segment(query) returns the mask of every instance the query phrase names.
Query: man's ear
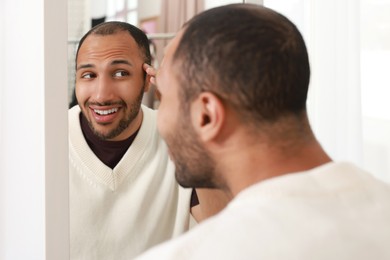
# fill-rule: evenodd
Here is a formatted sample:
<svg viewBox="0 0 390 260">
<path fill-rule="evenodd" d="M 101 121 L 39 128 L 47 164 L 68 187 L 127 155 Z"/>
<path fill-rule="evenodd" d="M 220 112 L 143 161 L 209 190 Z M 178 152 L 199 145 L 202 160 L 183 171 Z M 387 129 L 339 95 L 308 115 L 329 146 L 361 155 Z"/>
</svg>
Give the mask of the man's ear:
<svg viewBox="0 0 390 260">
<path fill-rule="evenodd" d="M 150 88 L 152 83 L 151 84 L 150 78 L 151 80 L 151 75 L 147 74 L 146 75 L 144 83 L 145 88 L 144 86 L 144 92 L 148 92 Z"/>
<path fill-rule="evenodd" d="M 191 106 L 191 117 L 192 123 L 198 135 L 202 140 L 206 142 L 211 140 L 215 138 L 220 132 L 225 120 L 225 109 L 224 105 L 221 100 L 217 96 L 210 92 L 202 92 L 195 101 L 194 100 Z"/>
</svg>

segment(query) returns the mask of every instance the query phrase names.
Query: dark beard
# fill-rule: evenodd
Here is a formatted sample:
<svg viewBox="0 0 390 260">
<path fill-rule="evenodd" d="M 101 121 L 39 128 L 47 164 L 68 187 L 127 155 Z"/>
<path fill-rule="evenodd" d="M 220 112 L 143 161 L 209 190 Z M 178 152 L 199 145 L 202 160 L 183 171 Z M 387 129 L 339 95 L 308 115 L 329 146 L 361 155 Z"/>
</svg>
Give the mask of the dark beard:
<svg viewBox="0 0 390 260">
<path fill-rule="evenodd" d="M 106 135 L 102 134 L 95 129 L 92 124 L 88 119 L 87 121 L 89 126 L 96 136 L 102 140 L 109 140 L 114 138 L 121 134 L 133 121 L 137 116 L 141 108 L 141 105 L 144 91 L 144 87 L 143 87 L 135 102 L 131 104 L 130 111 L 129 109 L 130 112 L 127 118 L 123 119 L 119 122 L 118 126 Z M 122 101 L 118 102 L 107 102 L 103 104 L 98 104 L 104 106 L 108 106 L 118 104 L 122 106 L 122 107 L 126 107 L 126 106 L 125 102 Z M 86 107 L 88 107 L 90 103 L 86 102 Z"/>
<path fill-rule="evenodd" d="M 181 186 L 186 187 L 211 188 L 215 188 L 219 185 L 215 178 L 215 164 L 211 157 L 200 141 L 191 124 L 187 122 L 188 120 L 181 119 L 182 121 L 176 129 L 177 130 L 165 139 L 169 147 L 176 169 L 175 175 L 178 182 Z"/>
</svg>

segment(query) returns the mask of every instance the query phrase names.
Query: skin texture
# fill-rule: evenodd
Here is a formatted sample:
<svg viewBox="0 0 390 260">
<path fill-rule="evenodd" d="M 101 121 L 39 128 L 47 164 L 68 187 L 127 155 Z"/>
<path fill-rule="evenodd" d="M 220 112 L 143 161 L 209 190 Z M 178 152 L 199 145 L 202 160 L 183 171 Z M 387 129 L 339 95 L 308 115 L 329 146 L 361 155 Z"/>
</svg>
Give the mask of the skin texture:
<svg viewBox="0 0 390 260">
<path fill-rule="evenodd" d="M 111 35 L 89 35 L 85 40 L 79 50 L 76 68 L 76 96 L 82 112 L 96 135 L 102 139 L 116 141 L 123 140 L 129 137 L 140 127 L 142 120 L 142 111 L 140 107 L 143 95 L 149 84 L 149 75 L 145 80 L 142 67 L 144 60 L 134 39 L 125 31 L 121 31 Z"/>
</svg>

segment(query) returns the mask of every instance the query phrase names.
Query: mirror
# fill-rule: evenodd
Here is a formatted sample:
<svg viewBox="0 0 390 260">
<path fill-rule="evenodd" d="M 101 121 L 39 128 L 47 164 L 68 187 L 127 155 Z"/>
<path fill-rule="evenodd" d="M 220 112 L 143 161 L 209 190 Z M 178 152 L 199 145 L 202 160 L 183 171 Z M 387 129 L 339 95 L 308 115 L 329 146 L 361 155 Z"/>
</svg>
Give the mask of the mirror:
<svg viewBox="0 0 390 260">
<path fill-rule="evenodd" d="M 134 0 L 97 0 L 93 1 L 85 0 L 68 0 L 68 42 L 69 100 L 70 106 L 76 105 L 73 94 L 75 82 L 75 56 L 79 40 L 92 26 L 105 21 L 125 21 L 137 26 L 146 32 L 150 41 L 153 59 L 153 65 L 157 68 L 161 61 L 165 45 L 181 27 L 183 23 L 190 19 L 194 15 L 200 12 L 206 8 L 211 8 L 216 6 L 242 1 L 212 1 L 178 0 L 174 1 L 158 0 L 144 0 L 140 1 Z M 71 140 L 70 150 L 72 154 L 70 158 L 77 157 L 77 160 L 70 159 L 70 166 L 71 170 L 70 177 L 71 180 L 70 185 L 71 192 L 73 183 L 72 178 L 77 179 L 80 185 L 87 186 L 84 182 L 88 182 L 93 186 L 99 186 L 91 176 L 94 174 L 93 169 L 96 173 L 102 171 L 114 175 L 109 168 L 100 166 L 92 167 L 87 168 L 86 164 L 102 163 L 91 151 L 85 143 L 86 128 L 82 128 L 84 133 L 82 135 L 77 121 L 80 113 L 76 112 L 70 121 L 70 129 L 76 129 L 70 131 Z M 89 214 L 89 210 L 81 207 L 76 209 L 71 205 L 70 215 L 80 211 L 87 212 L 91 217 L 91 223 L 102 219 L 111 214 L 112 207 L 116 207 L 119 199 L 114 196 L 109 197 L 111 202 L 104 201 L 100 204 L 108 203 L 100 208 L 99 199 L 91 199 L 96 195 L 95 190 L 91 192 L 79 189 L 81 194 L 71 194 L 71 202 L 76 198 L 83 201 L 81 197 L 93 203 L 99 210 L 93 214 Z M 71 218 L 71 249 L 73 244 L 83 245 L 85 240 L 92 236 L 78 231 L 76 236 L 72 230 L 72 216 Z M 151 90 L 143 98 L 144 105 L 153 108 L 157 108 L 158 104 L 158 100 Z M 95 225 L 98 228 L 106 229 L 112 236 L 116 236 L 118 233 L 113 234 L 111 231 L 119 227 L 110 225 L 104 226 L 105 220 Z M 116 113 L 115 108 L 110 107 L 105 110 L 92 112 L 97 117 Z M 146 229 L 134 233 L 138 236 L 142 233 L 146 238 L 142 239 L 147 240 L 155 235 L 152 230 L 147 231 Z M 128 218 L 121 220 L 135 226 L 144 220 L 138 217 L 139 214 L 135 213 L 137 222 Z M 80 151 L 72 147 L 72 143 L 82 143 Z M 161 225 L 151 220 L 151 227 Z M 165 155 L 167 158 L 166 148 L 159 148 Z M 128 231 L 123 237 L 121 241 L 125 239 L 128 241 Z M 166 159 L 162 167 L 167 168 L 168 163 Z M 105 191 L 100 191 L 101 198 L 106 195 Z M 169 207 L 170 203 L 162 202 L 164 207 Z M 131 148 L 126 147 L 123 152 L 127 153 Z M 186 214 L 189 215 L 189 209 L 186 203 Z M 98 247 L 97 242 L 92 242 L 94 248 Z M 73 132 L 77 132 L 77 138 L 73 138 Z M 106 259 L 114 259 L 114 257 L 107 255 Z M 92 255 L 84 258 L 90 259 L 91 258 L 96 258 Z M 116 192 L 116 189 L 111 189 L 111 194 Z M 133 205 L 128 205 L 128 210 L 131 210 Z M 171 234 L 164 237 L 164 239 L 170 238 Z M 142 243 L 139 250 L 144 250 Z M 142 120 L 146 121 L 147 116 L 144 116 Z M 155 131 L 154 123 L 151 131 Z M 139 213 L 139 209 L 132 209 Z M 96 154 L 96 148 L 92 151 Z M 80 252 L 86 249 L 80 248 Z M 139 205 L 143 198 L 140 198 Z M 107 244 L 100 244 L 103 247 Z M 142 132 L 142 127 L 138 130 Z M 116 165 L 112 168 L 116 170 Z M 152 205 L 153 196 L 150 203 Z M 96 230 L 90 227 L 90 230 Z M 88 190 L 93 188 L 87 187 Z M 173 171 L 173 167 L 169 168 Z M 83 179 L 78 175 L 82 175 Z M 148 211 L 144 214 L 148 215 Z M 157 222 L 161 219 L 156 219 Z M 120 220 L 118 224 L 120 227 Z M 123 115 L 119 113 L 117 115 Z"/>
</svg>

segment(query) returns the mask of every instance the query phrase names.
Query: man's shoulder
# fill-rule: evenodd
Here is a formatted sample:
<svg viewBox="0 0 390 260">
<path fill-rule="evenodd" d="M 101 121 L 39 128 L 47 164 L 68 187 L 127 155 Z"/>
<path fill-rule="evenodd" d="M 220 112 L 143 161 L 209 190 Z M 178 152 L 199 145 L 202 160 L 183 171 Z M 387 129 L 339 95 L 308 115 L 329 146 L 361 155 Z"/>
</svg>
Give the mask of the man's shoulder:
<svg viewBox="0 0 390 260">
<path fill-rule="evenodd" d="M 81 130 L 80 121 L 80 115 L 81 111 L 79 106 L 77 105 L 74 106 L 68 110 L 68 129 L 70 133 L 73 132 L 73 129 L 77 129 L 80 128 Z"/>
<path fill-rule="evenodd" d="M 141 110 L 142 110 L 146 118 L 147 117 L 151 117 L 155 118 L 157 115 L 157 110 L 155 110 L 151 108 L 147 107 L 147 106 L 142 104 L 141 106 Z"/>
<path fill-rule="evenodd" d="M 78 116 L 81 111 L 79 105 L 76 105 L 68 109 L 68 118 L 69 120 L 73 119 L 73 118 Z"/>
<path fill-rule="evenodd" d="M 141 109 L 143 113 L 143 121 L 142 119 L 141 129 L 143 128 L 147 128 L 150 130 L 155 129 L 157 132 L 157 111 L 150 108 L 144 105 L 141 105 Z"/>
</svg>

